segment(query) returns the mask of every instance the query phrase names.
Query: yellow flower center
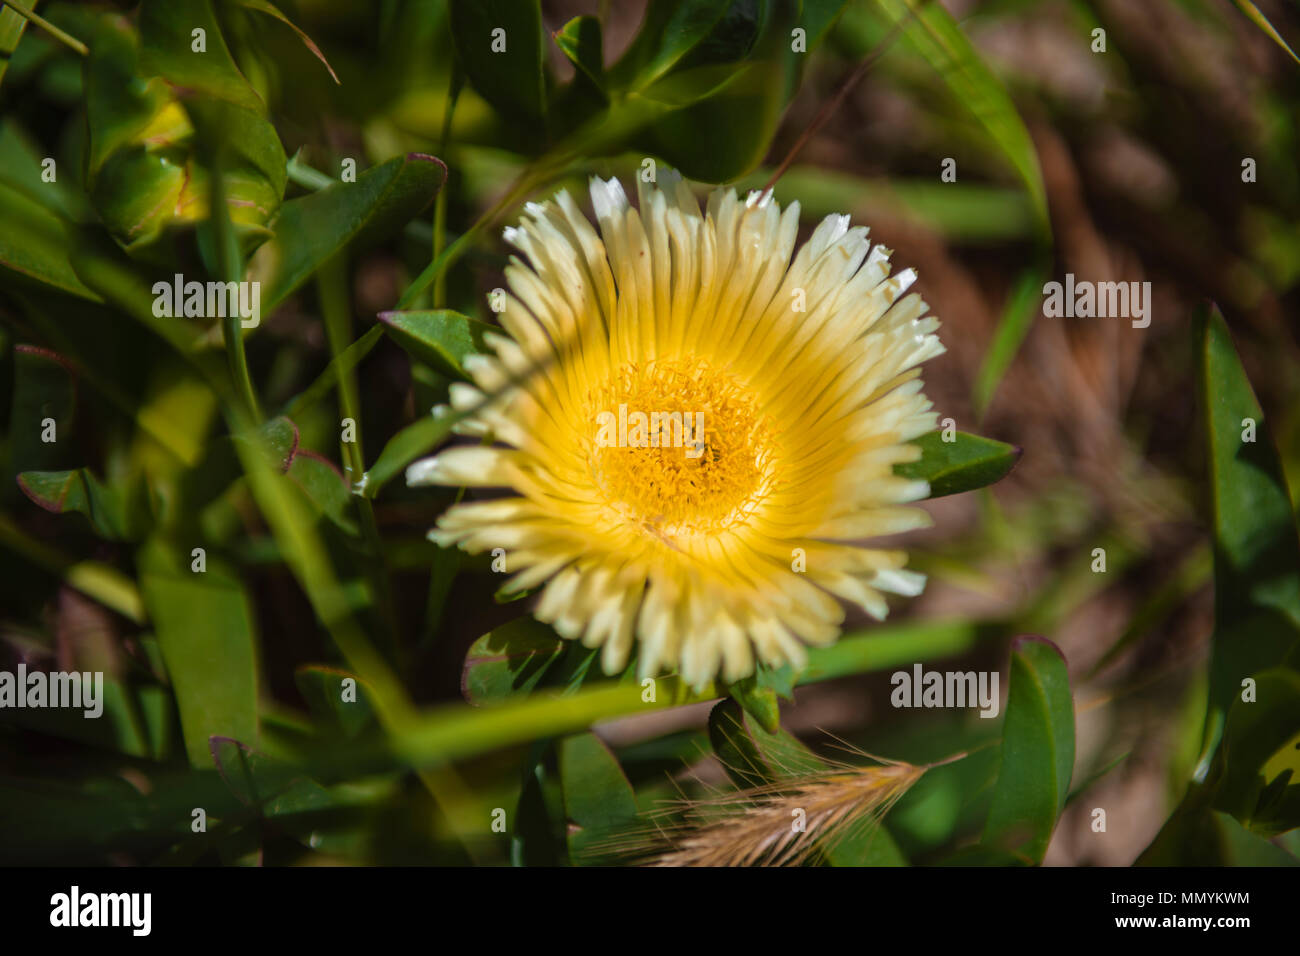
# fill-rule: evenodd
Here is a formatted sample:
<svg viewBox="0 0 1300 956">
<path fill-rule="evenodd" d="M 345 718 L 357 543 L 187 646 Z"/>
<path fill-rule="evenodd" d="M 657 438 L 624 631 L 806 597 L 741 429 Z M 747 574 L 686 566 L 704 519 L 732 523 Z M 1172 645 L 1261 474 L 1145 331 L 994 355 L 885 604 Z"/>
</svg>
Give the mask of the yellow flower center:
<svg viewBox="0 0 1300 956">
<path fill-rule="evenodd" d="M 679 535 L 716 533 L 746 520 L 771 486 L 772 437 L 753 393 L 727 373 L 698 359 L 658 359 L 624 365 L 610 382 L 588 396 L 592 427 L 588 458 L 592 476 L 605 501 L 626 520 L 660 539 Z"/>
</svg>

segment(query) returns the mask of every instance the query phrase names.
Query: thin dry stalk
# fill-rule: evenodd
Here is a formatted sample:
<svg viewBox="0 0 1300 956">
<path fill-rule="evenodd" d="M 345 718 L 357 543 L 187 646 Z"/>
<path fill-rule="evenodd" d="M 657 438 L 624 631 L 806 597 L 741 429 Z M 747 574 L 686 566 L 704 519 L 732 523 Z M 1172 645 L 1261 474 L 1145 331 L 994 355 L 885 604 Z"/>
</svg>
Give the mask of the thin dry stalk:
<svg viewBox="0 0 1300 956">
<path fill-rule="evenodd" d="M 933 764 L 920 766 L 874 758 L 876 765 L 860 766 L 836 762 L 817 770 L 786 775 L 771 783 L 697 799 L 682 798 L 649 818 L 653 826 L 624 834 L 604 844 L 605 850 L 636 858 L 650 866 L 776 866 L 803 865 L 847 840 L 865 835 Z"/>
</svg>

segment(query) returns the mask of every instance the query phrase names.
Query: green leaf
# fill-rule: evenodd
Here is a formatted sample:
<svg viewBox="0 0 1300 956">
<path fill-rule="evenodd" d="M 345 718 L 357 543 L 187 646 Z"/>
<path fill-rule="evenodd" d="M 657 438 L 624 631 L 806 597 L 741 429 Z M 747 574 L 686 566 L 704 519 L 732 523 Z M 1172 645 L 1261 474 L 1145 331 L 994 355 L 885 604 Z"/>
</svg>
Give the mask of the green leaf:
<svg viewBox="0 0 1300 956">
<path fill-rule="evenodd" d="M 947 9 L 940 3 L 917 4 L 908 0 L 874 0 L 892 24 L 896 24 L 916 11 L 915 17 L 904 29 L 904 37 L 940 75 L 951 91 L 955 101 L 965 107 L 983 127 L 1017 172 L 1030 197 L 1041 237 L 1050 237 L 1051 230 L 1042 175 L 1032 140 L 1007 91 L 987 66 Z"/>
<path fill-rule="evenodd" d="M 66 177 L 49 182 L 45 164 L 47 150 L 29 135 L 12 116 L 0 121 L 0 170 L 4 171 L 4 185 L 35 201 L 57 217 L 70 223 L 86 221 L 90 215 L 85 199 L 78 185 L 68 181 Z"/>
<path fill-rule="evenodd" d="M 645 18 L 631 46 L 611 71 L 611 77 L 617 86 L 643 89 L 668 72 L 713 31 L 730 7 L 741 7 L 745 5 L 724 3 L 713 0 L 651 0 L 646 9 Z"/>
<path fill-rule="evenodd" d="M 795 25 L 794 5 L 733 2 L 711 32 L 674 65 L 673 71 L 640 92 L 642 100 L 675 108 L 654 119 L 635 144 L 662 157 L 689 178 L 710 182 L 733 180 L 754 168 L 765 157 L 785 106 L 794 93 L 805 55 L 791 51 L 791 31 Z"/>
<path fill-rule="evenodd" d="M 243 251 L 249 252 L 269 236 L 266 225 L 280 205 L 287 179 L 284 151 L 262 103 L 234 64 L 206 0 L 181 0 L 175 3 L 146 2 L 141 13 L 141 40 L 123 18 L 109 17 L 99 21 L 86 66 L 89 189 L 94 207 L 117 241 L 132 254 L 171 263 L 177 252 L 165 239 L 171 230 L 206 222 L 213 201 L 224 201 Z M 191 31 L 202 30 L 206 51 L 194 52 Z"/>
<path fill-rule="evenodd" d="M 1214 811 L 1213 815 L 1219 834 L 1224 857 L 1223 865 L 1245 867 L 1267 866 L 1272 867 L 1300 867 L 1300 858 L 1268 841 L 1257 833 L 1244 827 L 1230 815 Z"/>
<path fill-rule="evenodd" d="M 87 467 L 72 471 L 24 472 L 18 476 L 18 483 L 23 492 L 37 505 L 53 513 L 77 512 L 86 516 L 98 534 L 111 540 L 134 540 L 145 532 L 148 519 L 147 500 L 143 484 L 135 483 L 123 489 L 103 485 Z"/>
<path fill-rule="evenodd" d="M 11 465 L 15 474 L 26 471 L 50 470 L 61 464 L 71 446 L 76 402 L 76 380 L 60 355 L 35 346 L 19 345 L 14 348 L 13 397 L 9 428 Z"/>
<path fill-rule="evenodd" d="M 597 93 L 604 97 L 605 79 L 602 32 L 600 20 L 593 16 L 584 15 L 573 18 L 559 31 L 552 35 L 556 45 L 573 64 L 579 76 Z"/>
<path fill-rule="evenodd" d="M 526 761 L 519 797 L 511 823 L 511 861 L 514 866 L 560 866 L 567 860 L 568 828 L 564 806 L 562 786 L 555 760 L 549 759 L 554 748 L 553 741 L 544 740 L 533 743 Z"/>
<path fill-rule="evenodd" d="M 338 381 L 358 366 L 374 347 L 383 334 L 383 326 L 377 324 L 335 357 L 312 384 L 284 405 L 281 414 L 289 418 L 303 414 L 314 406 L 334 389 Z"/>
<path fill-rule="evenodd" d="M 1212 810 L 1202 805 L 1185 803 L 1175 812 L 1150 847 L 1138 858 L 1135 865 L 1165 867 L 1300 866 L 1300 859 L 1244 827 L 1229 814 Z"/>
<path fill-rule="evenodd" d="M 301 285 L 325 262 L 353 241 L 364 243 L 390 236 L 429 205 L 445 180 L 447 168 L 438 158 L 412 152 L 361 173 L 353 183 L 339 183 L 284 203 L 274 227 L 275 239 L 261 248 L 250 266 L 250 274 L 264 282 L 262 310 L 267 313 Z"/>
<path fill-rule="evenodd" d="M 340 84 L 340 80 L 324 55 L 311 37 L 296 25 L 276 7 L 267 0 L 235 0 L 242 6 L 268 15 L 278 20 L 290 28 L 310 51 L 325 67 L 336 84 Z"/>
<path fill-rule="evenodd" d="M 239 443 L 258 450 L 264 455 L 268 463 L 280 473 L 285 473 L 289 470 L 299 452 L 300 435 L 296 423 L 283 415 L 268 420 L 256 428 L 243 433 L 239 433 L 231 436 L 231 441 Z M 237 472 L 237 463 L 233 457 L 228 457 L 231 479 Z"/>
<path fill-rule="evenodd" d="M 1210 665 L 1209 720 L 1212 726 L 1223 719 L 1244 678 L 1280 662 L 1296 638 L 1295 629 L 1300 626 L 1300 542 L 1281 464 L 1266 427 L 1265 418 L 1234 349 L 1226 323 L 1217 309 L 1202 308 L 1197 320 L 1202 401 L 1209 454 L 1213 520 L 1215 600 L 1215 626 Z M 1244 441 L 1248 420 L 1254 423 L 1254 441 Z"/>
<path fill-rule="evenodd" d="M 420 642 L 421 646 L 428 646 L 440 632 L 444 611 L 461 566 L 461 552 L 455 547 L 442 548 L 438 547 L 432 559 L 426 602 L 424 622 Z"/>
<path fill-rule="evenodd" d="M 546 119 L 547 82 L 541 12 L 539 0 L 451 0 L 449 8 L 452 35 L 460 65 L 479 94 L 507 118 L 524 123 L 534 130 L 544 130 Z"/>
<path fill-rule="evenodd" d="M 464 661 L 461 684 L 464 697 L 473 704 L 485 704 L 530 691 L 538 685 L 548 670 L 562 658 L 569 645 L 547 625 L 526 615 L 488 632 L 472 643 Z"/>
<path fill-rule="evenodd" d="M 822 41 L 848 5 L 849 0 L 803 0 L 800 13 L 799 26 L 805 30 L 808 48 L 810 51 Z"/>
<path fill-rule="evenodd" d="M 195 151 L 189 167 L 193 190 L 200 201 L 197 211 L 204 212 L 221 204 L 229 221 L 224 222 L 213 214 L 200 223 L 200 247 L 210 273 L 227 281 L 236 281 L 243 266 L 243 258 L 271 238 L 271 225 L 281 205 L 287 183 L 287 160 L 276 129 L 264 115 L 220 100 L 192 99 L 184 104 L 195 128 Z"/>
<path fill-rule="evenodd" d="M 429 365 L 436 370 L 463 379 L 467 378 L 463 365 L 466 355 L 485 352 L 483 336 L 485 332 L 496 331 L 493 327 L 452 310 L 441 309 L 426 311 L 392 311 L 380 313 L 379 317 L 390 337 L 412 357 Z"/>
<path fill-rule="evenodd" d="M 226 43 L 209 0 L 143 0 L 140 12 L 141 66 L 145 73 L 161 75 L 172 85 L 207 98 L 222 100 L 261 115 L 266 115 L 266 106 L 240 71 Z M 204 53 L 195 51 L 195 30 L 203 30 Z"/>
<path fill-rule="evenodd" d="M 780 727 L 780 715 L 776 692 L 772 687 L 761 684 L 755 676 L 751 676 L 727 685 L 727 689 L 732 698 L 768 733 L 775 733 Z"/>
<path fill-rule="evenodd" d="M 1074 712 L 1066 663 L 1057 646 L 1040 637 L 1022 637 L 1013 642 L 1009 674 L 1009 689 L 1003 731 L 1000 767 L 982 843 L 990 848 L 1012 852 L 1026 862 L 1040 864 L 1069 791 L 1075 752 Z"/>
<path fill-rule="evenodd" d="M 905 478 L 926 480 L 930 485 L 930 497 L 935 498 L 977 489 L 995 483 L 1009 473 L 1019 459 L 1022 450 L 1001 442 L 957 431 L 953 441 L 943 441 L 943 431 L 934 431 L 916 438 L 913 443 L 922 449 L 920 461 L 896 465 L 895 473 Z"/>
<path fill-rule="evenodd" d="M 288 471 L 289 477 L 303 489 L 308 500 L 325 516 L 348 535 L 356 537 L 359 533 L 356 523 L 348 514 L 351 503 L 351 494 L 346 480 L 335 464 L 314 452 L 301 450 L 294 458 Z"/>
<path fill-rule="evenodd" d="M 710 712 L 708 724 L 709 739 L 715 755 L 734 784 L 742 790 L 772 783 L 778 777 L 746 727 L 744 710 L 734 697 L 728 697 L 714 706 Z M 779 733 L 779 722 L 777 728 L 769 733 Z"/>
<path fill-rule="evenodd" d="M 87 137 L 87 187 L 93 207 L 114 238 L 128 251 L 155 242 L 180 208 L 192 202 L 188 150 L 194 127 L 163 78 L 141 76 L 138 35 L 123 18 L 107 17 L 98 21 L 84 69 Z"/>
<path fill-rule="evenodd" d="M 0 276 L 12 274 L 26 281 L 50 287 L 86 300 L 100 301 L 100 297 L 80 280 L 69 261 L 69 252 L 75 240 L 75 230 L 72 223 L 50 211 L 46 206 L 4 183 L 0 183 Z"/>
<path fill-rule="evenodd" d="M 28 21 L 13 10 L 8 8 L 0 8 L 0 83 L 2 83 L 12 55 L 23 35 Z M 31 7 L 35 7 L 38 0 L 33 0 Z"/>
<path fill-rule="evenodd" d="M 1258 8 L 1251 0 L 1232 0 L 1238 9 L 1247 17 L 1275 43 L 1289 54 L 1293 60 L 1300 64 L 1300 56 L 1292 49 Z"/>
<path fill-rule="evenodd" d="M 190 549 L 155 540 L 142 553 L 140 583 L 145 605 L 152 621 L 177 701 L 186 748 L 192 767 L 209 766 L 209 738 L 217 735 L 254 743 L 258 732 L 256 676 L 256 655 L 252 608 L 238 580 L 221 570 L 210 552 L 205 573 L 191 571 Z"/>
<path fill-rule="evenodd" d="M 869 827 L 860 827 L 850 832 L 834 845 L 824 851 L 828 864 L 838 867 L 904 867 L 910 864 L 890 832 L 881 822 Z"/>
<path fill-rule="evenodd" d="M 796 674 L 789 664 L 774 669 L 760 662 L 756 666 L 755 673 L 749 677 L 728 685 L 728 691 L 768 734 L 778 732 L 780 719 L 778 697 L 789 701 L 793 701 L 793 690 Z"/>
<path fill-rule="evenodd" d="M 366 688 L 356 676 L 346 671 L 321 665 L 304 665 L 294 671 L 295 683 L 314 716 L 340 731 L 348 739 L 355 738 L 376 721 Z M 350 688 L 343 686 L 346 680 L 354 681 Z"/>
<path fill-rule="evenodd" d="M 1257 674 L 1252 700 L 1243 700 L 1244 690 L 1234 701 L 1223 736 L 1225 763 L 1223 777 L 1213 800 L 1216 808 L 1230 813 L 1253 832 L 1269 837 L 1300 827 L 1300 671 L 1280 667 Z"/>
<path fill-rule="evenodd" d="M 416 459 L 426 454 L 448 438 L 456 416 L 449 414 L 437 417 L 431 414 L 404 428 L 387 443 L 375 463 L 366 473 L 364 488 L 359 488 L 368 498 L 374 498 L 387 483 Z"/>
<path fill-rule="evenodd" d="M 1046 273 L 1038 268 L 1030 268 L 1023 272 L 1012 290 L 977 375 L 971 400 L 978 419 L 982 419 L 1001 380 L 1014 359 L 1034 320 L 1041 311 L 1041 291 Z"/>
<path fill-rule="evenodd" d="M 635 795 L 616 757 L 598 737 L 589 732 L 565 737 L 559 744 L 559 760 L 565 810 L 569 821 L 568 842 L 571 861 L 576 865 L 596 863 L 603 854 L 600 844 L 620 829 L 636 821 L 638 810 Z"/>
<path fill-rule="evenodd" d="M 282 816 L 330 807 L 335 802 L 326 790 L 287 762 L 259 753 L 241 741 L 215 735 L 209 742 L 209 753 L 222 778 L 240 803 L 257 809 L 265 816 Z"/>
</svg>

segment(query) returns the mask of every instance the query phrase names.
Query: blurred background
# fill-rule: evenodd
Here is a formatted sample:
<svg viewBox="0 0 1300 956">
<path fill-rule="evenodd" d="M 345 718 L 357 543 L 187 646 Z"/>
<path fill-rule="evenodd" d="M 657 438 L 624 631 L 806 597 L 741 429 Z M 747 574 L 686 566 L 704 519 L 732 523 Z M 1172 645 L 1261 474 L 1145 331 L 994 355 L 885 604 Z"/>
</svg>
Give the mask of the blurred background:
<svg viewBox="0 0 1300 956">
<path fill-rule="evenodd" d="M 903 539 L 930 582 L 922 598 L 897 602 L 885 626 L 851 618 L 849 632 L 945 648 L 945 670 L 1004 669 L 1009 638 L 1031 632 L 1055 640 L 1068 660 L 1077 714 L 1075 790 L 1044 861 L 1050 865 L 1130 865 L 1178 805 L 1201 753 L 1213 604 L 1207 454 L 1198 410 L 1192 309 L 1208 299 L 1220 306 L 1293 485 L 1300 476 L 1300 142 L 1300 38 L 1300 7 L 1286 0 L 932 0 L 918 17 L 900 0 L 832 4 L 775 92 L 744 90 L 679 123 L 627 121 L 630 133 L 583 132 L 602 107 L 600 66 L 612 77 L 643 26 L 644 3 L 542 1 L 544 109 L 496 87 L 438 0 L 298 0 L 278 5 L 317 44 L 340 83 L 293 31 L 244 4 L 217 5 L 238 66 L 265 101 L 290 163 L 286 199 L 308 194 L 352 158 L 360 171 L 412 151 L 440 156 L 449 171 L 439 198 L 378 244 L 353 247 L 340 274 L 342 301 L 318 280 L 289 295 L 247 342 L 249 368 L 266 408 L 280 407 L 313 382 L 335 354 L 322 313 L 343 308 L 358 339 L 394 306 L 433 257 L 455 245 L 454 261 L 405 306 L 444 306 L 490 323 L 486 293 L 504 284 L 501 228 L 518 218 L 521 201 L 567 187 L 583 204 L 589 174 L 633 179 L 647 155 L 698 180 L 760 189 L 778 171 L 777 200 L 802 203 L 804 235 L 826 214 L 846 212 L 920 275 L 917 287 L 940 320 L 947 354 L 925 366 L 926 389 L 943 419 L 1024 450 L 1016 470 L 991 488 L 929 502 L 935 527 Z M 65 573 L 73 560 L 93 560 L 132 576 L 136 551 L 81 518 L 38 509 L 13 478 L 32 466 L 11 429 L 6 437 L 0 666 L 104 667 L 171 731 L 134 745 L 31 722 L 0 731 L 7 818 L 25 831 L 0 842 L 16 861 L 183 861 L 148 795 L 192 783 L 152 624 L 139 622 L 87 596 Z M 347 536 L 326 537 L 355 611 L 370 634 L 386 625 L 403 643 L 401 679 L 418 706 L 462 701 L 465 655 L 478 637 L 521 616 L 520 603 L 497 603 L 487 558 L 443 556 L 423 535 L 453 496 L 396 482 L 373 503 L 387 583 L 376 586 Z M 251 501 L 235 494 L 205 528 L 245 594 L 255 636 L 262 747 L 276 753 L 314 706 L 303 666 L 340 664 Z M 362 782 L 300 832 L 287 823 L 272 841 L 250 825 L 197 859 L 236 862 L 504 862 L 476 808 L 472 851 L 460 849 L 410 774 Z M 0 156 L 57 157 L 68 220 L 83 224 L 106 218 L 85 199 L 86 99 L 81 58 L 41 31 L 28 28 L 0 75 Z M 875 754 L 922 763 L 997 737 L 972 711 L 899 711 L 889 705 L 889 668 L 800 686 L 782 710 L 785 727 L 819 751 L 836 735 Z M 708 703 L 597 725 L 644 799 L 666 791 L 665 775 L 720 781 L 705 735 Z M 926 777 L 890 816 L 891 833 L 914 862 L 934 861 L 977 829 L 995 761 L 988 753 Z M 411 360 L 398 342 L 381 337 L 355 371 L 366 461 L 446 394 L 452 370 Z M 131 417 L 82 376 L 72 399 L 77 429 L 40 468 L 91 466 L 102 476 L 132 472 Z M 1079 280 L 1151 282 L 1150 327 L 1134 328 L 1126 319 L 1044 318 L 1042 286 L 1069 272 Z M 20 412 L 17 345 L 63 350 L 36 318 L 44 295 L 0 272 L 7 428 Z M 464 760 L 457 769 L 466 807 L 514 806 L 539 754 L 518 745 Z M 781 4 L 737 3 L 697 63 L 741 69 Z M 299 447 L 344 470 L 333 396 L 295 418 Z M 136 16 L 132 4 L 40 3 L 49 20 L 88 40 L 102 15 Z M 112 333 L 95 347 L 102 378 L 132 382 L 139 356 L 159 349 Z M 140 818 L 61 826 L 61 819 L 126 787 L 147 798 Z M 580 15 L 600 18 L 595 60 L 583 32 L 565 28 Z M 200 440 L 213 428 L 210 408 L 190 419 Z M 357 593 L 389 588 L 387 613 Z M 1095 806 L 1108 809 L 1105 834 L 1087 826 Z M 552 36 L 562 31 L 583 54 L 569 57 Z M 267 268 L 265 247 L 251 259 L 250 277 Z"/>
</svg>

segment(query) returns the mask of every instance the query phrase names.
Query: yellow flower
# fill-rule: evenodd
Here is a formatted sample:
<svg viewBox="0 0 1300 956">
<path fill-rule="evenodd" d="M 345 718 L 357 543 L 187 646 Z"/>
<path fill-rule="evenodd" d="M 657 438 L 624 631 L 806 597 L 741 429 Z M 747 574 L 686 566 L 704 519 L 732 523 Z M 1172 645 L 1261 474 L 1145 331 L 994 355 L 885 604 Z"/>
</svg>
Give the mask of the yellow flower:
<svg viewBox="0 0 1300 956">
<path fill-rule="evenodd" d="M 453 448 L 408 468 L 408 483 L 511 488 L 514 495 L 450 507 L 429 537 L 476 553 L 502 548 L 511 592 L 544 586 L 534 613 L 563 636 L 600 649 L 604 672 L 619 673 L 637 644 L 642 678 L 676 668 L 697 689 L 720 674 L 729 682 L 753 673 L 755 657 L 772 666 L 805 663 L 805 645 L 827 645 L 839 636 L 847 600 L 879 620 L 888 612 L 882 592 L 915 596 L 925 578 L 904 568 L 905 552 L 865 547 L 862 540 L 927 525 L 926 512 L 904 505 L 929 495 L 927 483 L 895 477 L 892 466 L 920 457 L 911 440 L 936 427 L 917 366 L 944 351 L 919 295 L 902 295 L 916 278 L 911 269 L 889 277 L 889 249 L 869 244 L 865 227 L 850 228 L 848 216 L 829 215 L 796 252 L 799 204 L 781 210 L 769 192 L 739 200 L 734 190 L 715 190 L 704 213 L 679 175 L 639 187 L 639 211 L 630 206 L 617 179 L 590 183 L 599 235 L 565 191 L 549 202 L 527 205 L 525 220 L 504 235 L 529 261 L 512 256 L 501 324 L 510 337 L 487 335 L 493 354 L 473 356 L 464 363 L 475 384 L 453 385 L 451 404 L 461 411 L 481 406 L 462 428 L 499 444 Z"/>
</svg>

